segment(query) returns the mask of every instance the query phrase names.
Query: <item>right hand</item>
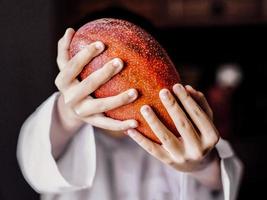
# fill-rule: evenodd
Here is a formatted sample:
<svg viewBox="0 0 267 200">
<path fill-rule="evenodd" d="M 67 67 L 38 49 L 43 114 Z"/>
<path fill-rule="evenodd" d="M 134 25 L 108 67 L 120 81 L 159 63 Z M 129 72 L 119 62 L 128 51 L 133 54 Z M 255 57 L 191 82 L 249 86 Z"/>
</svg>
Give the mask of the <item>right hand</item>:
<svg viewBox="0 0 267 200">
<path fill-rule="evenodd" d="M 69 27 L 66 31 L 63 37 L 58 41 L 58 50 L 57 63 L 60 71 L 55 80 L 55 83 L 60 92 L 60 96 L 57 105 L 58 114 L 61 124 L 67 132 L 72 132 L 83 125 L 84 123 L 88 123 L 94 126 L 113 131 L 124 131 L 130 128 L 136 128 L 138 125 L 137 121 L 131 119 L 123 121 L 115 120 L 104 115 L 103 112 L 114 109 L 121 106 L 132 102 L 137 98 L 138 94 L 135 89 L 130 89 L 115 96 L 95 99 L 90 96 L 89 95 L 119 72 L 120 72 L 123 67 L 123 63 L 121 59 L 117 58 L 113 59 L 108 62 L 101 68 L 91 74 L 81 82 L 76 78 L 82 70 L 91 60 L 102 52 L 105 48 L 103 43 L 99 41 L 92 43 L 85 47 L 72 58 L 69 57 L 69 46 L 75 31 Z"/>
</svg>

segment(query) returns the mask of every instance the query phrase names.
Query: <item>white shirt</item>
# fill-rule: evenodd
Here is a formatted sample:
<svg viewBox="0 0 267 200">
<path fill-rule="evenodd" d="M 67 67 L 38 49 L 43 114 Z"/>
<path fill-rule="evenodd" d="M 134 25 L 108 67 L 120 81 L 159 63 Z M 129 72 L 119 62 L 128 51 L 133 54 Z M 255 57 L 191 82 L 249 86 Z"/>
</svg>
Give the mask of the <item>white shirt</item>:
<svg viewBox="0 0 267 200">
<path fill-rule="evenodd" d="M 56 93 L 47 100 L 26 120 L 21 129 L 17 150 L 17 156 L 23 174 L 25 178 L 35 191 L 40 192 L 42 200 L 109 200 L 113 199 L 120 200 L 135 200 L 139 199 L 150 200 L 192 200 L 199 199 L 203 200 L 218 199 L 232 200 L 236 198 L 237 193 L 242 171 L 242 164 L 234 155 L 230 146 L 226 141 L 221 139 L 216 146 L 218 152 L 221 159 L 220 164 L 223 187 L 223 191 L 215 194 L 210 189 L 202 185 L 186 173 L 179 172 L 155 159 L 147 153 L 133 141 L 126 137 L 122 139 L 115 139 L 102 132 L 101 129 L 94 128 L 90 124 L 86 125 L 76 134 L 59 160 L 55 160 L 52 154 L 51 149 L 50 134 L 53 121 L 51 120 L 54 113 L 54 105 L 58 97 L 58 93 Z"/>
</svg>

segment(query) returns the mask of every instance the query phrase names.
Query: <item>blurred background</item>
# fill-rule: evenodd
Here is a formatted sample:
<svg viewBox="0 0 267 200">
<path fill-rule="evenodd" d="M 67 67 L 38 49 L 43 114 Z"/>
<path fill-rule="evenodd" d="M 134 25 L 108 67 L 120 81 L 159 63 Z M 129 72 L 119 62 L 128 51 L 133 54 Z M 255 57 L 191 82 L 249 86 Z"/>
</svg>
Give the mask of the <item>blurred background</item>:
<svg viewBox="0 0 267 200">
<path fill-rule="evenodd" d="M 180 73 L 185 84 L 191 84 L 205 93 L 214 111 L 215 117 L 215 122 L 223 138 L 230 140 L 236 153 L 244 163 L 245 169 L 239 193 L 239 199 L 264 199 L 267 174 L 267 158 L 266 154 L 267 96 L 266 90 L 267 70 L 267 0 L 101 0 L 25 0 L 21 1 L 9 0 L 0 0 L 0 41 L 1 99 L 1 113 L 0 122 L 1 126 L 0 143 L 0 200 L 29 199 L 38 199 L 38 195 L 33 191 L 23 178 L 18 167 L 16 159 L 16 144 L 20 128 L 24 120 L 50 95 L 55 91 L 54 80 L 58 72 L 56 64 L 56 53 L 57 41 L 63 34 L 67 26 L 76 28 L 91 20 L 102 17 L 110 17 L 126 19 L 135 23 L 149 31 L 167 51 Z"/>
</svg>

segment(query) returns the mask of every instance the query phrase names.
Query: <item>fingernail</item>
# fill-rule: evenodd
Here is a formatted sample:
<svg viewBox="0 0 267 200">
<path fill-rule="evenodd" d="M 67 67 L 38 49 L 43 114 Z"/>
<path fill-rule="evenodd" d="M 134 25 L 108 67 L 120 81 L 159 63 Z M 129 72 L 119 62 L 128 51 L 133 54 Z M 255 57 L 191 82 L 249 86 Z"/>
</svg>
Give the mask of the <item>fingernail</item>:
<svg viewBox="0 0 267 200">
<path fill-rule="evenodd" d="M 71 31 L 75 31 L 71 28 L 67 28 L 65 32 L 65 34 L 66 34 Z"/>
<path fill-rule="evenodd" d="M 167 100 L 169 96 L 169 93 L 167 89 L 164 89 L 160 91 L 160 95 L 162 99 Z"/>
<path fill-rule="evenodd" d="M 134 130 L 129 129 L 127 132 L 127 134 L 131 137 L 135 137 L 136 135 Z"/>
<path fill-rule="evenodd" d="M 184 98 L 188 96 L 189 94 L 185 88 L 180 84 L 176 84 L 173 89 L 174 93 L 180 98 Z"/>
<path fill-rule="evenodd" d="M 136 96 L 136 91 L 133 89 L 132 89 L 128 92 L 128 96 L 131 98 L 137 97 Z"/>
<path fill-rule="evenodd" d="M 192 88 L 192 86 L 191 85 L 187 85 L 184 87 Z"/>
<path fill-rule="evenodd" d="M 132 128 L 136 128 L 138 125 L 139 124 L 135 121 L 134 121 L 130 123 L 130 127 Z"/>
<path fill-rule="evenodd" d="M 196 90 L 190 85 L 186 85 L 186 88 L 188 88 L 192 90 Z"/>
<path fill-rule="evenodd" d="M 183 86 L 180 84 L 176 84 L 177 85 L 174 85 L 173 89 L 175 90 L 173 91 L 179 92 L 183 91 Z"/>
<path fill-rule="evenodd" d="M 95 48 L 98 50 L 103 50 L 104 48 L 104 44 L 102 42 L 98 41 L 95 43 Z"/>
<path fill-rule="evenodd" d="M 68 27 L 65 31 L 64 35 L 66 38 L 67 33 L 69 30 L 69 29 Z"/>
<path fill-rule="evenodd" d="M 116 58 L 112 61 L 112 65 L 115 67 L 119 67 L 118 68 L 122 67 L 122 65 L 123 65 L 121 60 L 117 58 Z"/>
<path fill-rule="evenodd" d="M 141 107 L 141 112 L 144 116 L 148 116 L 149 114 L 149 107 L 146 105 L 145 105 Z"/>
</svg>

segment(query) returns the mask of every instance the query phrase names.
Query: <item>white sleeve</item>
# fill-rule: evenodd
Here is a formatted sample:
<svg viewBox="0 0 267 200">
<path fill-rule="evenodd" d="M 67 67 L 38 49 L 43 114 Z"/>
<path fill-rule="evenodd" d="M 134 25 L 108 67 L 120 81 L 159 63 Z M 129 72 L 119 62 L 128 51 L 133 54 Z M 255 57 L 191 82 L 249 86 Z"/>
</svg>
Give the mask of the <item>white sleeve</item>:
<svg viewBox="0 0 267 200">
<path fill-rule="evenodd" d="M 230 145 L 226 140 L 220 139 L 216 146 L 217 151 L 219 155 L 220 159 L 221 176 L 223 188 L 221 192 L 217 193 L 212 193 L 210 189 L 205 186 L 198 184 L 200 183 L 186 173 L 183 174 L 182 179 L 182 189 L 183 187 L 182 195 L 183 199 L 189 195 L 193 197 L 188 199 L 204 199 L 209 200 L 207 199 L 226 200 L 236 200 L 238 192 L 243 170 L 243 166 L 240 160 L 235 156 L 233 151 Z"/>
<path fill-rule="evenodd" d="M 18 142 L 17 151 L 17 156 L 20 167 L 23 174 L 28 183 L 39 193 L 59 193 L 69 191 L 77 190 L 89 187 L 92 185 L 95 174 L 96 166 L 96 156 L 94 135 L 92 126 L 87 125 L 80 129 L 78 133 L 74 137 L 68 146 L 68 147 L 60 159 L 57 162 L 52 155 L 50 137 L 52 118 L 54 111 L 54 106 L 59 94 L 55 93 L 44 102 L 24 123 L 21 129 Z"/>
<path fill-rule="evenodd" d="M 235 156 L 233 151 L 230 145 L 226 140 L 220 139 L 220 140 L 216 146 L 219 156 L 221 159 L 220 165 L 221 167 L 221 173 L 223 188 L 224 199 L 227 200 L 233 200 L 237 198 L 240 182 L 242 177 L 243 169 L 243 165 L 241 161 Z"/>
</svg>

